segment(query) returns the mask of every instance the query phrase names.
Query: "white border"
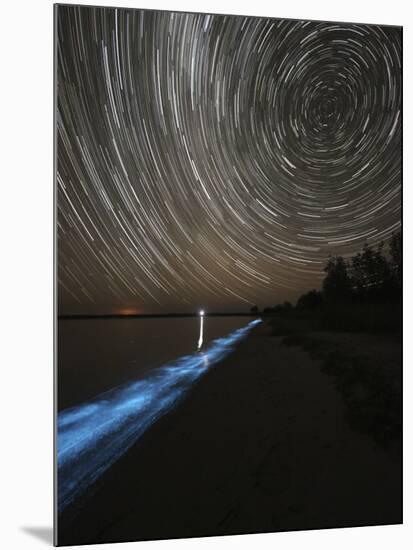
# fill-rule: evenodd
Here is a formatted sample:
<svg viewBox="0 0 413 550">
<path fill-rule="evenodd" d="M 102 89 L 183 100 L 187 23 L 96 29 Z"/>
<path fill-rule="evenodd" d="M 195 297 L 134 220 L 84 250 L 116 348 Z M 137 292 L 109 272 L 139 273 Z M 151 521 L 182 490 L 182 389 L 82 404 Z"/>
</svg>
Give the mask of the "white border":
<svg viewBox="0 0 413 550">
<path fill-rule="evenodd" d="M 46 543 L 23 529 L 52 527 L 52 305 L 53 167 L 52 149 L 53 109 L 52 63 L 53 53 L 53 3 L 49 0 L 10 0 L 2 4 L 0 40 L 1 70 L 1 102 L 0 133 L 2 142 L 0 222 L 1 284 L 0 317 L 2 321 L 0 350 L 1 416 L 4 426 L 1 432 L 1 518 L 0 545 L 8 550 L 44 547 Z M 413 144 L 406 128 L 411 128 L 412 109 L 405 98 L 413 98 L 409 67 L 413 66 L 411 33 L 412 19 L 408 1 L 348 0 L 339 3 L 328 0 L 290 0 L 279 3 L 262 0 L 151 0 L 102 0 L 76 3 L 129 7 L 311 19 L 349 21 L 404 25 L 404 144 L 404 201 L 405 281 L 411 280 L 411 259 L 406 250 L 412 228 L 409 219 L 409 145 Z M 329 530 L 143 543 L 107 546 L 112 548 L 149 547 L 161 550 L 204 548 L 232 549 L 263 548 L 323 550 L 373 547 L 377 549 L 408 548 L 412 532 L 412 475 L 405 467 L 405 526 Z M 412 388 L 410 370 L 413 366 L 409 343 L 409 334 L 405 332 L 405 466 L 411 464 L 411 410 L 407 398 Z M 407 332 L 408 313 L 412 304 L 412 291 L 405 284 L 405 328 Z"/>
</svg>

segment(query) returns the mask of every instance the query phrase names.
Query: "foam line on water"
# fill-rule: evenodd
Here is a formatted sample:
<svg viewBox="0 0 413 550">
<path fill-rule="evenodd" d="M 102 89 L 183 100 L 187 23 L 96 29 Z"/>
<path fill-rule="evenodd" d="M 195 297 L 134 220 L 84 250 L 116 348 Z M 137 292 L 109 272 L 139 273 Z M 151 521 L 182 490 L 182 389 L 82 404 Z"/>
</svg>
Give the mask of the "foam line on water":
<svg viewBox="0 0 413 550">
<path fill-rule="evenodd" d="M 260 318 L 220 339 L 214 340 L 204 352 L 181 357 L 153 370 L 145 377 L 115 388 L 97 396 L 87 403 L 64 410 L 58 416 L 57 424 L 58 434 L 58 507 L 60 513 L 90 486 L 133 445 L 152 424 L 179 402 L 192 385 L 209 369 L 228 355 L 239 341 L 244 338 L 253 327 L 260 323 Z"/>
</svg>

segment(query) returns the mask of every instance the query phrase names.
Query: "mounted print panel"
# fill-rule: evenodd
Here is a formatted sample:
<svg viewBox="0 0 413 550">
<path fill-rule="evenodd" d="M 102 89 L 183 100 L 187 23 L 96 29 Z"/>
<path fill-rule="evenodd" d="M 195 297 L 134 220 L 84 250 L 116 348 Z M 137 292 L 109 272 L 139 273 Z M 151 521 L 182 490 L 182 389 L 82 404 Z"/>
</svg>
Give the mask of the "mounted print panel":
<svg viewBox="0 0 413 550">
<path fill-rule="evenodd" d="M 402 359 L 401 354 L 402 262 L 401 231 L 401 101 L 402 29 L 394 26 L 64 5 L 55 6 L 57 349 L 56 357 L 55 544 L 70 545 L 390 524 L 402 523 L 401 416 Z"/>
</svg>

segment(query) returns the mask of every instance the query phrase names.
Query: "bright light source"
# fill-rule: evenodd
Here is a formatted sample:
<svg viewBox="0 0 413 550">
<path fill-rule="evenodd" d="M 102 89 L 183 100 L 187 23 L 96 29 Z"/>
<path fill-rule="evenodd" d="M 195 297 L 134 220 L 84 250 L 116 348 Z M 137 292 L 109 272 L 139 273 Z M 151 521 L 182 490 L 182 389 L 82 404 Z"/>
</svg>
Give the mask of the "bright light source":
<svg viewBox="0 0 413 550">
<path fill-rule="evenodd" d="M 200 320 L 200 333 L 198 342 L 198 346 L 197 348 L 199 352 L 203 344 L 203 334 L 204 316 L 204 310 L 200 310 L 199 312 Z"/>
</svg>

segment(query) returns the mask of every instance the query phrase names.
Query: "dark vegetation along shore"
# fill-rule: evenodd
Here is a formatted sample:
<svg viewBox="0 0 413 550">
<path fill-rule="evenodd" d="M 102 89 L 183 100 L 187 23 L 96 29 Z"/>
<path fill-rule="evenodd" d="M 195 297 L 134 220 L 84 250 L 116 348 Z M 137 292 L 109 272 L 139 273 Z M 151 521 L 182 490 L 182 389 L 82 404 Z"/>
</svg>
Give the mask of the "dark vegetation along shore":
<svg viewBox="0 0 413 550">
<path fill-rule="evenodd" d="M 399 454 L 401 450 L 402 384 L 402 364 L 401 239 L 400 232 L 392 236 L 386 251 L 382 243 L 375 249 L 365 246 L 362 251 L 347 262 L 341 257 L 330 258 L 325 268 L 326 273 L 322 291 L 313 290 L 300 297 L 295 308 L 287 304 L 266 310 L 274 336 L 284 335 L 282 343 L 287 346 L 299 346 L 307 352 L 311 358 L 321 361 L 320 365 L 321 371 L 331 377 L 346 406 L 346 416 L 352 427 L 372 437 L 378 444 Z"/>
<path fill-rule="evenodd" d="M 160 419 L 100 480 L 89 494 L 59 520 L 60 544 L 138 540 L 401 523 L 402 519 L 401 420 L 401 324 L 400 235 L 394 235 L 388 250 L 366 248 L 348 263 L 341 258 L 330 258 L 322 291 L 311 291 L 299 299 L 295 308 L 288 303 L 258 313 L 265 319 L 230 356 L 206 375 L 172 413 Z"/>
</svg>

